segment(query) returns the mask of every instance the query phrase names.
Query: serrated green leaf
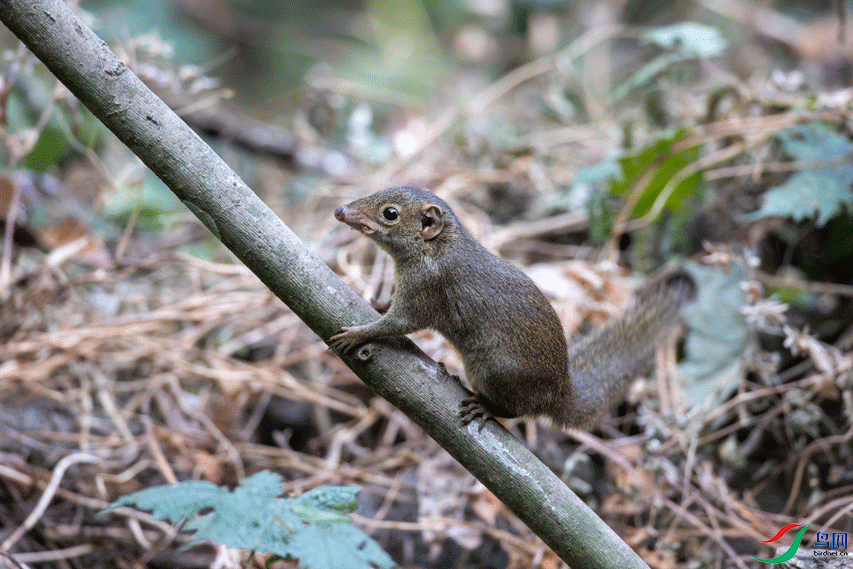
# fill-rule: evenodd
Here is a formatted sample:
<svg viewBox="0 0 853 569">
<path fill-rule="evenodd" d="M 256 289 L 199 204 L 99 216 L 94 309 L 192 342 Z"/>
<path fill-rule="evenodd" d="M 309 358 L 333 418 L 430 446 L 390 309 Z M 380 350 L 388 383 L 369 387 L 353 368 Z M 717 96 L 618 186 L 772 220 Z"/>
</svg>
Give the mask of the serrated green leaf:
<svg viewBox="0 0 853 569">
<path fill-rule="evenodd" d="M 372 569 L 376 567 L 388 569 L 396 566 L 388 555 L 371 539 L 358 528 L 350 524 L 331 524 L 329 525 L 310 525 L 303 531 L 296 534 L 291 542 L 293 549 L 301 552 L 300 561 L 305 567 L 322 567 L 326 569 Z"/>
<path fill-rule="evenodd" d="M 356 512 L 358 505 L 355 497 L 360 488 L 356 486 L 346 487 L 323 487 L 314 489 L 302 495 L 297 501 L 293 508 L 293 512 L 303 520 L 314 523 L 325 523 L 337 521 L 349 521 L 345 514 Z"/>
<path fill-rule="evenodd" d="M 740 284 L 744 277 L 742 267 L 733 264 L 725 271 L 717 267 L 705 267 L 689 262 L 683 266 L 697 284 L 697 300 L 683 310 L 684 317 L 690 329 L 685 345 L 685 359 L 679 366 L 683 378 L 682 392 L 694 404 L 701 404 L 712 407 L 724 400 L 737 388 L 743 376 L 743 354 L 745 349 L 748 329 L 741 311 L 744 302 Z"/>
<path fill-rule="evenodd" d="M 139 509 L 150 510 L 155 517 L 177 523 L 182 520 L 193 516 L 199 511 L 211 507 L 215 504 L 221 504 L 223 499 L 229 492 L 227 488 L 220 487 L 205 481 L 186 481 L 177 486 L 160 486 L 147 489 L 122 497 L 105 509 L 102 513 L 107 513 L 121 506 L 135 504 Z"/>
<path fill-rule="evenodd" d="M 760 209 L 743 217 L 748 221 L 771 217 L 783 217 L 799 221 L 814 218 L 817 226 L 822 227 L 845 207 L 853 210 L 853 164 L 847 163 L 836 166 L 797 171 L 783 183 L 767 191 Z M 846 156 L 853 151 L 853 143 L 832 131 L 822 123 L 811 122 L 784 130 L 777 135 L 785 150 L 794 160 L 803 161 L 829 160 Z"/>
<path fill-rule="evenodd" d="M 683 22 L 673 25 L 652 29 L 643 34 L 644 39 L 661 47 L 680 53 L 686 57 L 695 58 L 701 57 L 705 58 L 719 55 L 727 48 L 727 41 L 717 28 L 693 22 Z"/>
<path fill-rule="evenodd" d="M 298 559 L 301 567 L 308 569 L 370 569 L 395 567 L 393 561 L 374 541 L 344 515 L 357 509 L 355 495 L 360 488 L 354 486 L 317 488 L 297 498 L 277 498 L 282 484 L 281 476 L 268 471 L 262 471 L 244 480 L 242 485 L 231 491 L 208 482 L 190 481 L 174 486 L 163 486 L 147 489 L 121 498 L 105 509 L 105 513 L 123 505 L 134 504 L 140 509 L 151 510 L 155 517 L 176 523 L 183 519 L 189 519 L 184 528 L 195 532 L 188 546 L 207 539 L 231 547 L 278 555 L 286 559 Z"/>
<path fill-rule="evenodd" d="M 817 226 L 821 227 L 841 210 L 842 206 L 853 204 L 853 193 L 851 193 L 850 183 L 842 183 L 837 174 L 826 169 L 805 171 L 795 173 L 784 183 L 765 193 L 763 206 L 757 211 L 745 217 L 750 220 L 772 217 L 784 217 L 799 221 L 814 218 Z"/>
<path fill-rule="evenodd" d="M 140 192 L 137 188 L 132 191 L 121 189 L 108 197 L 102 211 L 105 217 L 113 219 L 126 218 L 135 212 L 138 216 L 137 221 L 140 228 L 148 230 L 158 230 L 162 228 L 166 219 L 175 212 L 182 211 L 183 207 L 181 202 L 158 177 L 149 170 L 146 170 Z"/>
<path fill-rule="evenodd" d="M 687 22 L 651 30 L 642 35 L 645 40 L 667 50 L 651 60 L 625 81 L 614 89 L 611 95 L 611 102 L 620 101 L 630 93 L 646 85 L 670 67 L 681 62 L 720 55 L 727 48 L 727 41 L 716 28 L 695 23 Z"/>
<path fill-rule="evenodd" d="M 782 130 L 776 135 L 782 144 L 784 150 L 793 159 L 799 161 L 809 161 L 840 158 L 853 151 L 853 144 L 846 138 L 833 131 L 824 123 L 813 121 Z"/>
<path fill-rule="evenodd" d="M 234 493 L 240 490 L 248 497 L 261 501 L 273 501 L 281 492 L 282 479 L 279 475 L 270 471 L 261 471 L 243 480 L 242 485 L 235 489 Z"/>
<path fill-rule="evenodd" d="M 594 165 L 584 168 L 578 170 L 572 183 L 572 188 L 583 186 L 597 186 L 607 184 L 614 180 L 619 181 L 623 178 L 622 170 L 616 160 L 609 157 Z"/>
<path fill-rule="evenodd" d="M 615 88 L 611 95 L 611 103 L 615 103 L 620 101 L 631 93 L 648 84 L 665 70 L 671 66 L 685 60 L 685 57 L 679 53 L 672 53 L 669 52 L 661 54 L 648 63 L 626 80 Z"/>
</svg>

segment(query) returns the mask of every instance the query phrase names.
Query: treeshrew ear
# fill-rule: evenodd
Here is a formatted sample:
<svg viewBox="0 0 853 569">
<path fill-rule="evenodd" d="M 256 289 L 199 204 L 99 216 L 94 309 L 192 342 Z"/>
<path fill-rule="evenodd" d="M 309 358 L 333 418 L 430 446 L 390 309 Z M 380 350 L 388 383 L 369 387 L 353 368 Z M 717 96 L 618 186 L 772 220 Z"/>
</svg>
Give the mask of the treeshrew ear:
<svg viewBox="0 0 853 569">
<path fill-rule="evenodd" d="M 420 234 L 424 240 L 430 240 L 438 236 L 442 232 L 444 221 L 442 211 L 438 206 L 430 205 L 422 210 L 420 220 Z"/>
</svg>

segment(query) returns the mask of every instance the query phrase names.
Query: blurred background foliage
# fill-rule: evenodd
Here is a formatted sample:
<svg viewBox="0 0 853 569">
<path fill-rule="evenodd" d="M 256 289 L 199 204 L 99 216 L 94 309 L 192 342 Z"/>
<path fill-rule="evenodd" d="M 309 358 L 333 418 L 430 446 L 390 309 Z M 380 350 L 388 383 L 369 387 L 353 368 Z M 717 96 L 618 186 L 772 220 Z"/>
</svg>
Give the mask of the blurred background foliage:
<svg viewBox="0 0 853 569">
<path fill-rule="evenodd" d="M 630 400 L 622 419 L 604 424 L 596 451 L 619 455 L 618 436 L 642 434 L 624 495 L 600 488 L 605 478 L 567 446 L 567 437 L 520 422 L 507 423 L 514 433 L 542 443 L 537 452 L 633 543 L 655 567 L 695 567 L 694 560 L 745 567 L 760 538 L 807 516 L 853 531 L 842 515 L 853 492 L 853 426 L 853 142 L 853 42 L 847 0 L 409 0 L 323 1 L 220 0 L 82 1 L 83 17 L 137 74 L 208 141 L 263 199 L 350 284 L 380 305 L 390 296 L 392 273 L 375 251 L 334 222 L 333 207 L 386 186 L 426 186 L 447 198 L 478 238 L 501 255 L 527 267 L 554 301 L 570 335 L 618 311 L 627 286 L 617 276 L 679 262 L 699 281 L 700 297 L 686 316 L 690 331 L 680 350 L 680 384 L 670 401 L 662 391 Z M 155 311 L 199 284 L 193 269 L 149 281 L 147 271 L 167 271 L 167 252 L 232 264 L 232 258 L 156 177 L 106 131 L 5 29 L 0 29 L 0 165 L 0 221 L 5 232 L 0 281 L 0 306 L 0 346 L 8 340 L 23 371 L 39 357 L 31 346 L 51 340 L 46 330 L 85 324 L 89 309 L 99 318 Z M 306 463 L 325 452 L 366 464 L 367 449 L 416 438 L 417 428 L 395 430 L 402 420 L 366 394 L 314 336 L 284 315 L 218 305 L 226 294 L 201 299 L 218 307 L 208 324 L 188 307 L 179 326 L 150 334 L 159 342 L 200 327 L 183 360 L 205 359 L 190 348 L 222 350 L 210 367 L 269 361 L 323 394 L 327 377 L 356 418 L 376 412 L 378 434 L 351 453 L 329 443 L 347 421 L 318 421 L 302 407 L 324 408 L 303 391 L 260 395 L 204 375 L 205 392 L 190 380 L 181 394 L 216 409 L 218 396 L 233 404 L 224 432 L 250 415 L 263 424 L 233 436 L 296 450 Z M 425 450 L 416 466 L 369 463 L 392 478 L 428 466 L 461 480 L 434 450 Z M 144 377 L 152 362 L 131 350 L 104 377 Z M 453 354 L 429 334 L 417 338 L 428 352 L 454 366 Z M 665 501 L 674 500 L 707 526 L 683 527 Z M 518 544 L 502 543 L 521 567 L 535 555 Z M 499 505 L 473 502 L 482 518 L 494 522 Z M 81 278 L 82 299 L 65 294 L 67 279 Z M 461 533 L 451 538 L 470 552 L 481 542 Z M 271 466 L 244 448 L 246 468 Z M 98 366 L 113 354 L 109 345 L 90 358 Z M 434 539 L 429 555 L 454 557 Z M 226 475 L 211 466 L 204 476 L 220 484 Z M 454 503 L 461 509 L 474 491 L 467 487 Z M 212 282 L 230 272 L 206 266 Z M 273 310 L 264 290 L 252 301 Z M 175 470 L 191 474 L 195 454 Z M 139 287 L 134 302 L 124 299 L 126 287 Z M 0 377 L 21 379 L 9 364 Z M 112 270 L 103 283 L 89 273 Z M 76 362 L 73 350 L 50 348 Z M 390 505 L 398 492 L 381 486 Z M 230 282 L 239 297 L 247 284 Z M 161 369 L 184 380 L 182 369 Z"/>
<path fill-rule="evenodd" d="M 123 2 L 82 2 L 96 30 L 136 64 L 134 68 L 174 107 L 216 115 L 224 101 L 241 116 L 282 128 L 274 154 L 298 165 L 278 179 L 279 197 L 301 197 L 329 176 L 355 179 L 415 151 L 430 122 L 449 107 L 458 110 L 449 133 L 456 136 L 457 149 L 482 166 L 494 165 L 506 153 L 530 153 L 536 133 L 562 126 L 587 125 L 619 146 L 565 165 L 567 169 L 599 166 L 603 160 L 620 159 L 622 168 L 645 169 L 642 159 L 666 148 L 666 137 L 646 147 L 659 128 L 695 125 L 694 116 L 711 121 L 756 100 L 755 81 L 795 82 L 794 88 L 843 85 L 849 78 L 849 64 L 836 40 L 832 1 L 749 2 L 685 0 L 583 2 L 483 0 L 445 2 L 397 0 L 354 2 L 297 2 L 190 0 L 138 0 Z M 50 116 L 25 164 L 31 171 L 45 171 L 100 143 L 99 125 L 71 107 Z M 476 107 L 476 95 L 512 70 L 544 59 L 551 61 L 554 69 L 532 74 L 538 90 L 520 90 L 520 96 Z M 254 146 L 246 156 L 230 127 L 210 123 L 210 115 L 193 125 L 218 135 L 210 139 L 262 195 Z M 51 95 L 48 82 L 10 92 L 7 109 L 11 132 L 33 126 Z M 647 214 L 657 192 L 681 163 L 670 162 L 637 204 L 634 215 Z M 682 182 L 666 203 L 667 209 L 698 188 L 699 176 Z M 630 170 L 612 191 L 618 196 L 634 182 Z M 798 102 L 758 100 L 762 103 L 807 107 L 807 96 Z M 593 227 L 593 234 L 605 235 L 610 226 Z M 131 206 L 111 204 L 112 215 Z M 158 191 L 149 205 L 168 199 Z M 617 154 L 618 149 L 636 155 L 633 159 Z"/>
</svg>

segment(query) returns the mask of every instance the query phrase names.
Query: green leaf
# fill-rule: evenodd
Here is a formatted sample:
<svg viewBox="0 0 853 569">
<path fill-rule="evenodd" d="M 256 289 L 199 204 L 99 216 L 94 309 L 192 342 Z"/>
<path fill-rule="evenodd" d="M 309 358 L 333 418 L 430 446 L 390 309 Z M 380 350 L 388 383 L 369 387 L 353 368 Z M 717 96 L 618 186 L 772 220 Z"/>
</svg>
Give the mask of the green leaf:
<svg viewBox="0 0 853 569">
<path fill-rule="evenodd" d="M 625 81 L 614 89 L 611 98 L 611 102 L 618 102 L 631 93 L 650 83 L 664 71 L 680 62 L 716 56 L 722 53 L 727 47 L 727 41 L 716 28 L 695 23 L 688 22 L 650 30 L 643 35 L 643 39 L 667 50 L 651 60 Z"/>
<path fill-rule="evenodd" d="M 710 408 L 725 400 L 736 390 L 743 375 L 743 355 L 746 345 L 748 327 L 741 311 L 744 301 L 740 285 L 744 277 L 742 266 L 731 264 L 726 270 L 716 267 L 705 267 L 689 262 L 684 267 L 697 285 L 698 291 L 696 301 L 684 309 L 684 317 L 691 330 L 685 342 L 685 358 L 679 367 L 683 377 L 682 391 L 692 404 L 703 404 Z"/>
<path fill-rule="evenodd" d="M 608 206 L 609 189 L 615 180 L 621 180 L 622 170 L 615 158 L 609 157 L 594 165 L 578 170 L 573 181 L 555 205 L 573 210 L 585 210 L 589 213 L 590 235 L 593 243 L 600 243 L 609 235 L 613 222 L 613 215 L 611 210 Z"/>
<path fill-rule="evenodd" d="M 784 183 L 765 193 L 763 206 L 756 212 L 747 216 L 749 220 L 771 217 L 786 217 L 798 221 L 815 218 L 816 225 L 820 227 L 837 214 L 843 205 L 850 205 L 853 201 L 849 182 L 843 184 L 838 174 L 822 169 L 824 171 L 807 171 L 797 172 Z"/>
<path fill-rule="evenodd" d="M 661 54 L 645 65 L 621 84 L 615 87 L 611 95 L 611 103 L 616 103 L 620 101 L 631 93 L 649 84 L 668 68 L 686 59 L 681 54 L 668 52 Z"/>
<path fill-rule="evenodd" d="M 794 160 L 807 161 L 840 158 L 851 152 L 853 145 L 844 137 L 834 132 L 825 123 L 814 121 L 782 130 L 776 134 L 784 149 Z"/>
<path fill-rule="evenodd" d="M 282 482 L 280 475 L 267 471 L 262 471 L 244 480 L 242 485 L 232 491 L 205 481 L 187 481 L 175 486 L 159 486 L 121 497 L 101 513 L 107 513 L 123 505 L 134 504 L 140 509 L 151 510 L 154 517 L 176 523 L 183 519 L 190 519 L 184 528 L 195 532 L 188 546 L 206 539 L 232 547 L 277 555 L 285 559 L 299 559 L 301 567 L 308 569 L 358 569 L 393 568 L 395 564 L 379 545 L 343 515 L 357 510 L 355 495 L 358 490 L 355 486 L 318 488 L 295 498 L 277 498 Z"/>
<path fill-rule="evenodd" d="M 613 180 L 622 181 L 622 171 L 616 161 L 611 158 L 606 158 L 597 164 L 584 168 L 578 170 L 572 184 L 572 188 L 594 186 L 599 186 L 603 184 L 610 184 Z"/>
<path fill-rule="evenodd" d="M 111 219 L 123 220 L 127 218 L 135 211 L 138 215 L 137 224 L 141 229 L 153 231 L 160 230 L 173 214 L 183 210 L 182 203 L 154 173 L 146 169 L 141 191 L 124 188 L 120 188 L 109 196 L 102 210 L 104 217 Z"/>
<path fill-rule="evenodd" d="M 344 569 L 353 568 L 394 567 L 393 563 L 379 545 L 356 526 L 349 524 L 334 524 L 332 525 L 310 525 L 293 537 L 292 548 L 302 553 L 298 556 L 303 567 L 323 567 Z M 384 557 L 388 559 L 386 565 L 379 561 Z"/>
<path fill-rule="evenodd" d="M 297 504 L 293 506 L 293 511 L 306 522 L 319 523 L 334 521 L 349 521 L 345 514 L 355 512 L 358 507 L 355 496 L 359 489 L 356 485 L 346 487 L 323 487 L 312 490 L 301 496 Z"/>
<path fill-rule="evenodd" d="M 707 58 L 719 55 L 727 48 L 727 40 L 722 36 L 717 28 L 692 22 L 681 23 L 649 30 L 643 35 L 644 39 L 661 47 L 678 53 L 687 58 Z"/>
<path fill-rule="evenodd" d="M 691 133 L 688 129 L 680 128 L 672 132 L 665 134 L 649 145 L 632 154 L 621 157 L 619 161 L 622 168 L 622 176 L 614 180 L 610 190 L 613 195 L 623 195 L 652 170 L 653 174 L 644 189 L 632 213 L 637 218 L 650 212 L 655 202 L 673 178 L 698 158 L 698 147 L 688 147 L 673 152 L 674 145 L 686 139 Z M 682 201 L 685 196 L 698 192 L 700 187 L 701 175 L 697 172 L 678 182 L 665 202 L 663 210 L 669 209 L 675 211 L 680 210 Z"/>
<path fill-rule="evenodd" d="M 743 217 L 748 221 L 771 217 L 784 217 L 799 221 L 814 218 L 817 226 L 822 227 L 844 207 L 853 210 L 853 164 L 845 163 L 840 165 L 797 171 L 782 184 L 767 191 L 760 209 Z M 853 144 L 844 137 L 832 131 L 822 123 L 811 122 L 784 130 L 777 135 L 784 149 L 796 161 L 811 161 L 841 158 L 853 152 Z"/>
</svg>

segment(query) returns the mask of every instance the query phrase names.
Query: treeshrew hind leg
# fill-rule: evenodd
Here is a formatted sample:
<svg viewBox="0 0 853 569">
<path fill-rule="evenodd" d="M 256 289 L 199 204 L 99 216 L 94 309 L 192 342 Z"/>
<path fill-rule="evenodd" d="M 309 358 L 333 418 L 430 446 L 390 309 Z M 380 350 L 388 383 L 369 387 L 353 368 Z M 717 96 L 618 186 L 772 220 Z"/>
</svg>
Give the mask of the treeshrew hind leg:
<svg viewBox="0 0 853 569">
<path fill-rule="evenodd" d="M 480 430 L 488 419 L 497 417 L 504 418 L 512 418 L 518 416 L 518 414 L 510 411 L 488 399 L 485 395 L 479 393 L 475 393 L 471 396 L 463 400 L 460 406 L 460 415 L 462 418 L 462 425 L 466 426 L 472 422 L 476 417 L 483 417 Z"/>
</svg>

